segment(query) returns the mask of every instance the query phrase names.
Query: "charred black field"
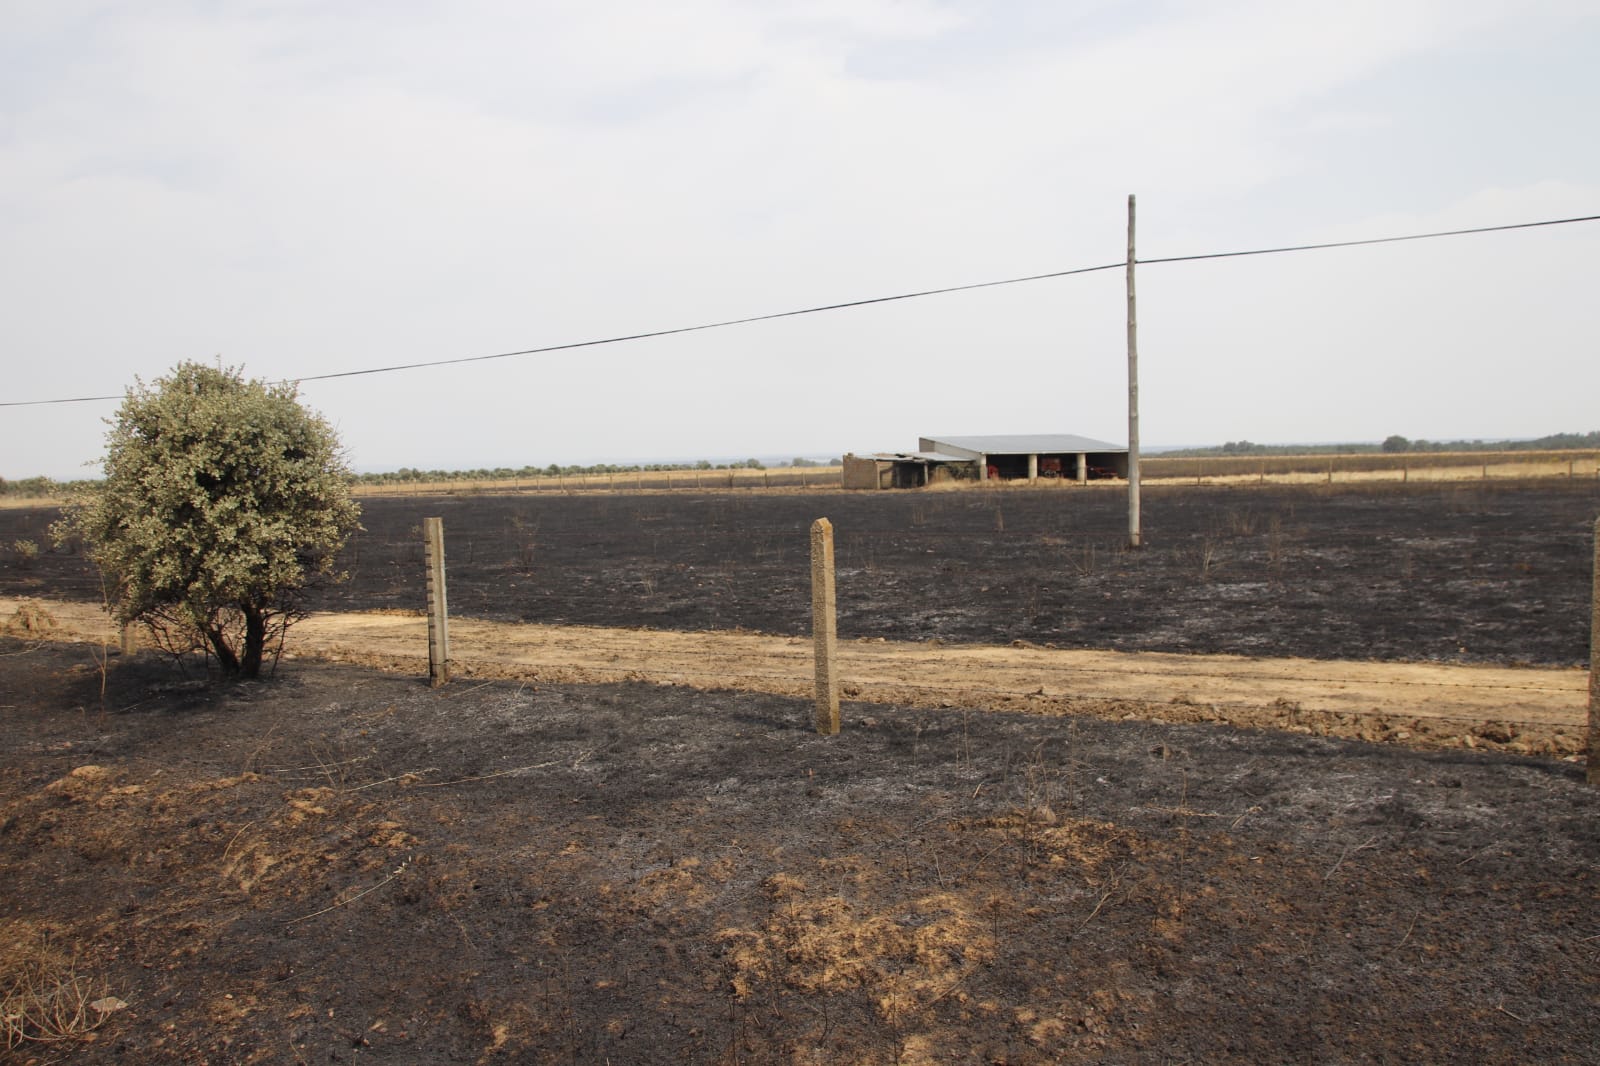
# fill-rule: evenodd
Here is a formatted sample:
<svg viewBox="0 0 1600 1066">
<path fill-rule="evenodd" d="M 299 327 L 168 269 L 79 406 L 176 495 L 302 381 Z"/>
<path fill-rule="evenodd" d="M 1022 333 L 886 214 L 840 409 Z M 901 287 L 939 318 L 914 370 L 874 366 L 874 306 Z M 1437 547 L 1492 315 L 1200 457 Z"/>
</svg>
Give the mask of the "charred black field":
<svg viewBox="0 0 1600 1066">
<path fill-rule="evenodd" d="M 1585 478 L 1510 482 L 1479 481 L 1339 486 L 1154 487 L 1144 490 L 1142 550 L 1128 552 L 1125 494 L 1119 487 L 804 494 L 745 492 L 367 498 L 363 526 L 339 562 L 351 580 L 319 593 L 312 606 L 335 610 L 422 609 L 422 517 L 442 516 L 446 534 L 451 610 L 466 617 L 561 624 L 806 633 L 809 626 L 808 527 L 827 516 L 836 530 L 841 635 L 999 644 L 1019 640 L 1070 647 L 1282 656 L 1582 665 L 1587 659 L 1592 527 L 1600 506 L 1600 481 Z M 79 556 L 57 552 L 0 571 L 0 592 L 100 599 L 99 580 Z M 0 542 L 45 541 L 52 511 L 0 510 Z"/>
<path fill-rule="evenodd" d="M 432 691 L 416 679 L 311 661 L 286 662 L 274 680 L 220 687 L 153 657 L 103 658 L 100 647 L 0 638 L 0 955 L 15 1062 L 1083 1063 L 1464 1061 L 1600 1062 L 1600 803 L 1574 760 L 1401 747 L 1135 718 L 1119 721 L 849 704 L 839 737 L 815 736 L 803 700 L 662 686 L 463 681 Z M 799 495 L 641 495 L 373 500 L 343 563 L 353 577 L 317 600 L 334 609 L 420 609 L 422 516 L 445 517 L 454 613 L 551 623 L 804 632 L 808 615 L 806 527 L 823 515 L 836 526 L 844 635 L 1283 655 L 1583 664 L 1597 486 L 1557 482 L 1323 491 L 1267 488 L 1148 491 L 1143 551 L 1126 552 L 1120 493 L 1091 490 Z M 49 552 L 1 571 L 6 593 L 98 599 L 98 585 L 76 555 Z M 43 1000 L 81 1005 L 77 1028 L 49 1044 L 26 1012 Z M 45 513 L 0 511 L 0 544 L 39 534 Z"/>
</svg>

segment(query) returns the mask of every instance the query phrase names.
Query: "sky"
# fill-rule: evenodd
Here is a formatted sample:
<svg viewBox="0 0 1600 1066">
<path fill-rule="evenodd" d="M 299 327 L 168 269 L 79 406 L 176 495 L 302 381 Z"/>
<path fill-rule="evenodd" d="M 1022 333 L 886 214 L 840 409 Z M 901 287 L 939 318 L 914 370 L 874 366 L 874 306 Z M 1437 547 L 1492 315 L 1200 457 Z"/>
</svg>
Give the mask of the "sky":
<svg viewBox="0 0 1600 1066">
<path fill-rule="evenodd" d="M 347 0 L 336 5 L 299 0 L 0 0 L 0 477 L 95 477 L 117 401 L 30 403 L 122 393 L 186 360 L 218 361 L 270 382 L 563 345 L 845 302 L 1122 262 L 1127 253 L 1127 196 L 1137 194 L 1137 257 L 1149 259 L 1600 215 L 1600 6 L 1589 0 L 1232 0 L 1130 3 L 1105 0 L 521 0 Z M 914 449 L 920 436 L 1066 432 L 1122 443 L 1128 432 L 1125 274 L 1121 268 L 567 351 L 302 382 L 299 396 L 337 428 L 354 469 L 367 471 L 794 456 Z M 1144 445 L 1530 437 L 1600 429 L 1600 221 L 1360 248 L 1140 266 L 1137 270 L 1140 433 Z"/>
</svg>

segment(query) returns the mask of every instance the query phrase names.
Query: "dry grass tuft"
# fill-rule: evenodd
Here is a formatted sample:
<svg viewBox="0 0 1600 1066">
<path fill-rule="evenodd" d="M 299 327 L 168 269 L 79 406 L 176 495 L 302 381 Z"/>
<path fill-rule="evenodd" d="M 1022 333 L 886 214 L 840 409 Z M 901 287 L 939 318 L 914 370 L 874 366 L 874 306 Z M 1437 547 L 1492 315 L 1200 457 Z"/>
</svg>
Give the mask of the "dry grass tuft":
<svg viewBox="0 0 1600 1066">
<path fill-rule="evenodd" d="M 29 1044 L 60 1044 L 92 1038 L 93 1031 L 126 1003 L 108 995 L 93 979 L 78 971 L 76 960 L 52 941 L 49 931 L 28 923 L 6 923 L 0 927 L 0 1041 L 8 1052 Z"/>
<path fill-rule="evenodd" d="M 771 982 L 806 993 L 839 994 L 861 989 L 880 1017 L 897 1028 L 928 1011 L 955 992 L 970 973 L 995 958 L 996 944 L 979 906 L 962 893 L 926 891 L 885 910 L 810 887 L 804 879 L 781 872 L 766 882 L 773 907 L 762 929 L 727 929 L 717 934 L 732 961 L 731 989 L 738 998 L 747 998 L 760 983 Z"/>
<path fill-rule="evenodd" d="M 23 600 L 18 604 L 11 618 L 0 622 L 0 631 L 22 636 L 45 634 L 56 628 L 56 619 L 42 605 L 28 600 Z"/>
</svg>

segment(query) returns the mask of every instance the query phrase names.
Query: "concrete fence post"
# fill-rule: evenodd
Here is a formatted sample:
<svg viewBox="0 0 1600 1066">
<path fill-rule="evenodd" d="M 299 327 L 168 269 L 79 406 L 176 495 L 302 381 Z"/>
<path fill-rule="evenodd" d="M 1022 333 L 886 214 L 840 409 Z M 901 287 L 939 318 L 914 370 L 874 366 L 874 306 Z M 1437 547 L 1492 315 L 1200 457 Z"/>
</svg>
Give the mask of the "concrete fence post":
<svg viewBox="0 0 1600 1066">
<path fill-rule="evenodd" d="M 429 679 L 432 687 L 439 687 L 449 681 L 449 663 L 448 618 L 446 590 L 442 517 L 424 518 L 425 558 L 427 569 Z"/>
<path fill-rule="evenodd" d="M 840 730 L 839 682 L 836 670 L 836 608 L 833 527 L 826 517 L 817 519 L 812 525 L 810 532 L 812 579 L 812 625 L 815 648 L 815 725 L 818 734 L 835 736 Z"/>
<path fill-rule="evenodd" d="M 1589 675 L 1588 736 L 1587 782 L 1591 786 L 1600 787 L 1600 519 L 1596 519 L 1594 532 L 1592 593 L 1591 598 L 1591 629 Z"/>
</svg>

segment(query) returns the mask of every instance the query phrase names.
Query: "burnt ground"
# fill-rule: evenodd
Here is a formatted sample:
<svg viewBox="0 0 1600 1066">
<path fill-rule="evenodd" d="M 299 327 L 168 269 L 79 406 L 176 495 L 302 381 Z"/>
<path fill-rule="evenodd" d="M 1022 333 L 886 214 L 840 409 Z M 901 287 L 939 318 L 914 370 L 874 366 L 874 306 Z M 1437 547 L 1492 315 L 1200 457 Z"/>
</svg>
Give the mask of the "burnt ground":
<svg viewBox="0 0 1600 1066">
<path fill-rule="evenodd" d="M 375 498 L 363 500 L 365 533 L 354 538 L 340 563 L 353 579 L 317 595 L 312 606 L 328 610 L 422 609 L 422 518 L 444 518 L 452 612 L 491 620 L 692 630 L 740 628 L 778 634 L 809 633 L 809 525 L 824 516 L 835 526 L 840 636 L 1001 644 L 1019 640 L 1061 647 L 1326 658 L 1583 665 L 1587 660 L 1593 524 L 1600 511 L 1600 480 L 1545 479 L 1338 486 L 1146 487 L 1142 510 L 1143 550 L 1127 552 L 1126 495 L 1121 487 L 787 494 L 754 492 Z M 79 556 L 48 551 L 27 568 L 0 565 L 0 592 L 100 599 L 99 581 Z M 0 510 L 0 547 L 24 538 L 45 544 L 50 511 Z"/>
<path fill-rule="evenodd" d="M 1 639 L 0 659 L 0 1014 L 36 1037 L 28 1008 L 79 997 L 92 1033 L 11 1050 L 16 1062 L 277 1062 L 870 1063 L 1600 1061 L 1600 801 L 1573 760 L 1393 746 L 1154 720 L 1162 709 L 1129 705 L 1127 721 L 847 703 L 840 737 L 816 737 L 802 700 L 659 686 L 466 681 L 431 691 L 413 679 L 298 659 L 264 682 L 214 686 L 153 657 L 99 659 L 100 647 Z M 1144 552 L 1121 552 L 1121 494 L 1022 492 L 371 501 L 347 562 L 355 578 L 320 601 L 328 607 L 418 607 L 421 515 L 445 516 L 455 612 L 532 621 L 802 632 L 808 607 L 805 527 L 821 513 L 837 525 L 845 634 L 1292 654 L 1575 663 L 1585 660 L 1592 484 L 1490 485 L 1331 494 L 1272 489 L 1147 492 Z M 6 592 L 92 595 L 77 557 L 47 552 L 28 567 L 0 567 Z M 0 511 L 3 545 L 42 515 Z"/>
<path fill-rule="evenodd" d="M 1316 737 L 1195 726 L 849 705 L 839 737 L 815 736 L 802 700 L 640 685 L 579 687 L 493 682 L 429 690 L 411 678 L 301 661 L 276 680 L 222 688 L 178 679 L 157 659 L 111 660 L 104 691 L 93 647 L 0 640 L 0 864 L 5 877 L 0 963 L 75 976 L 82 998 L 114 1007 L 88 1041 L 17 1048 L 14 1061 L 133 1062 L 985 1063 L 1290 1061 L 1593 1062 L 1600 1058 L 1600 800 L 1571 761 L 1427 752 Z"/>
</svg>

